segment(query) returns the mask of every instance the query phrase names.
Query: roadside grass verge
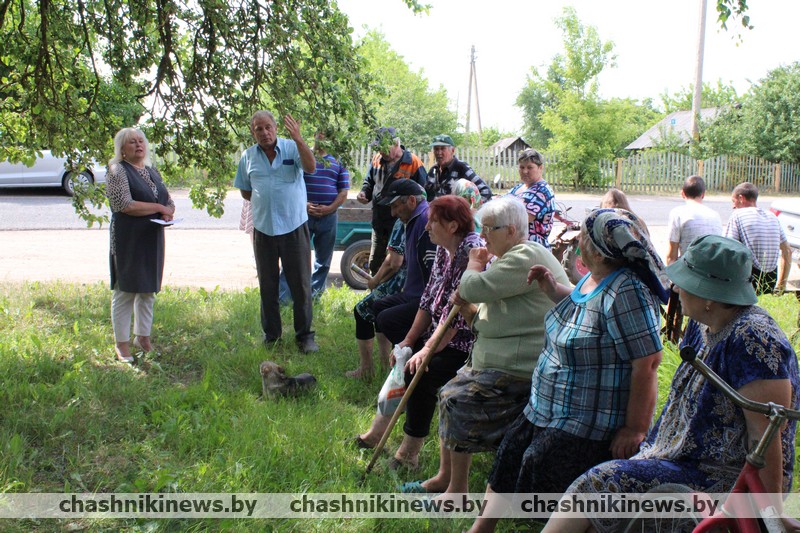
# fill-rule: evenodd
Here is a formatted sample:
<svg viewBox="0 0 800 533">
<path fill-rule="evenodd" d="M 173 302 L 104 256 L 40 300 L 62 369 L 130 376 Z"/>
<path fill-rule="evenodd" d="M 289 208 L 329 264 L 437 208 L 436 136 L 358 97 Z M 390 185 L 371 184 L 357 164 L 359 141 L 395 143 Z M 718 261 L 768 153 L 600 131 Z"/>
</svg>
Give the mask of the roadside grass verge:
<svg viewBox="0 0 800 533">
<path fill-rule="evenodd" d="M 438 442 L 435 425 L 422 451 L 420 473 L 393 472 L 386 465 L 402 436 L 397 426 L 373 472 L 360 482 L 373 453 L 354 448 L 352 438 L 367 427 L 375 411 L 375 400 L 383 375 L 368 383 L 346 379 L 343 372 L 356 367 L 358 358 L 351 311 L 361 295 L 346 288 L 329 289 L 315 308 L 314 324 L 321 349 L 317 354 L 302 355 L 293 342 L 290 308 L 284 311 L 284 342 L 266 351 L 261 342 L 256 289 L 233 292 L 166 288 L 157 298 L 153 340 L 156 351 L 134 368 L 115 361 L 110 321 L 110 292 L 105 284 L 83 285 L 32 282 L 21 284 L 0 284 L 0 419 L 0 492 L 205 492 L 209 493 L 394 492 L 401 482 L 433 476 L 438 466 Z M 388 532 L 466 530 L 470 521 L 345 519 L 339 520 L 117 520 L 3 520 L 3 531 L 91 530 L 96 531 L 377 531 Z M 312 393 L 297 398 L 262 401 L 258 366 L 265 359 L 282 364 L 290 375 L 311 371 L 319 381 Z M 780 323 L 790 337 L 795 331 L 798 302 L 792 297 L 765 296 L 760 302 Z M 660 402 L 664 401 L 679 356 L 673 346 L 668 346 L 660 370 Z M 481 493 L 493 459 L 490 453 L 475 456 L 470 491 Z M 513 531 L 514 523 L 503 524 L 498 531 Z"/>
</svg>

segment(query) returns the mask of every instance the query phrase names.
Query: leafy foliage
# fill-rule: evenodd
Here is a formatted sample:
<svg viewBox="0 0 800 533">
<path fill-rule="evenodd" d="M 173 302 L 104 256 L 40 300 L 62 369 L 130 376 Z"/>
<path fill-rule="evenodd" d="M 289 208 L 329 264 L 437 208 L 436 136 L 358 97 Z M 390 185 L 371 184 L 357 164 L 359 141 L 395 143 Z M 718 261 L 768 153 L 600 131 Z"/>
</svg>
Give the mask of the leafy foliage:
<svg viewBox="0 0 800 533">
<path fill-rule="evenodd" d="M 743 103 L 741 120 L 745 142 L 745 149 L 760 157 L 771 161 L 800 162 L 800 61 L 790 65 L 777 68 L 769 72 L 765 78 L 751 88 L 747 98 Z"/>
<path fill-rule="evenodd" d="M 377 123 L 381 126 L 398 128 L 402 135 L 401 140 L 404 146 L 420 150 L 427 150 L 433 136 L 444 133 L 452 134 L 457 126 L 457 117 L 455 112 L 451 110 L 446 90 L 441 86 L 435 90 L 430 89 L 423 71 L 415 72 L 411 70 L 400 55 L 392 49 L 382 33 L 376 30 L 370 30 L 359 43 L 358 51 L 366 60 L 366 69 L 375 80 L 368 101 L 376 110 L 375 115 Z"/>
<path fill-rule="evenodd" d="M 716 120 L 702 126 L 700 143 L 692 147 L 692 155 L 699 158 L 705 158 L 723 154 L 752 155 L 775 162 L 800 162 L 800 83 L 800 62 L 787 66 L 779 67 L 769 72 L 766 77 L 757 83 L 737 102 L 724 107 Z"/>
<path fill-rule="evenodd" d="M 744 29 L 751 29 L 754 27 L 750 25 L 750 17 L 746 13 L 748 9 L 747 0 L 717 0 L 717 4 L 716 8 L 718 16 L 718 21 L 723 29 L 728 29 L 727 24 L 728 20 L 734 20 L 739 19 L 741 24 Z"/>
<path fill-rule="evenodd" d="M 22 154 L 49 147 L 57 154 L 66 153 L 80 162 L 91 156 L 107 161 L 111 153 L 111 138 L 120 127 L 141 123 L 158 155 L 175 154 L 165 160 L 162 170 L 165 176 L 195 168 L 203 178 L 191 193 L 196 205 L 214 214 L 221 213 L 225 189 L 230 185 L 236 166 L 230 155 L 250 140 L 247 125 L 253 111 L 264 108 L 294 115 L 305 123 L 307 139 L 317 127 L 334 127 L 337 132 L 335 153 L 344 154 L 366 125 L 374 123 L 366 97 L 370 81 L 353 46 L 348 20 L 335 3 L 322 0 L 207 2 L 100 0 L 21 0 L 0 2 L 0 38 L 4 44 L 0 62 L 0 122 L 0 157 L 18 160 Z M 413 0 L 404 0 L 413 9 L 424 10 L 424 6 Z"/>
<path fill-rule="evenodd" d="M 605 102 L 598 94 L 598 75 L 608 66 L 614 66 L 613 43 L 602 41 L 594 27 L 582 25 L 573 8 L 565 8 L 563 16 L 555 22 L 563 31 L 565 52 L 554 57 L 544 79 L 534 67 L 516 103 L 522 108 L 526 119 L 525 124 L 529 143 L 547 143 L 547 149 L 559 154 L 558 165 L 574 173 L 574 186 L 599 185 L 601 181 L 597 160 L 616 157 L 657 115 L 649 101 L 642 105 L 630 99 L 616 99 Z"/>
<path fill-rule="evenodd" d="M 729 107 L 734 105 L 740 100 L 735 87 L 723 84 L 722 79 L 717 81 L 715 86 L 708 83 L 703 83 L 701 98 L 703 108 L 718 107 Z M 660 96 L 662 105 L 666 114 L 678 111 L 687 111 L 692 109 L 693 96 L 694 92 L 694 84 L 690 84 L 689 86 L 678 91 L 672 95 L 665 92 Z"/>
<path fill-rule="evenodd" d="M 496 128 L 496 127 L 483 127 L 480 135 L 477 131 L 472 131 L 467 134 L 456 133 L 452 136 L 457 146 L 464 146 L 488 148 L 501 139 L 516 136 L 515 132 L 503 132 Z"/>
</svg>

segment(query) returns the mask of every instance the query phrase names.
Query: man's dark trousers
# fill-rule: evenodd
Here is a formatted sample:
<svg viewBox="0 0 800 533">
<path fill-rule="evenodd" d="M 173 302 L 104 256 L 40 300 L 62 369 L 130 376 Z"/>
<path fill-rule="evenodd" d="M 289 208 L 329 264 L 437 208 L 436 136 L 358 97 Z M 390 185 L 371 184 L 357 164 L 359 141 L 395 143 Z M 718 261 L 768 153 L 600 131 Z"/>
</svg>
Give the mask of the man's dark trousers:
<svg viewBox="0 0 800 533">
<path fill-rule="evenodd" d="M 254 252 L 256 263 L 261 301 L 261 319 L 265 343 L 280 339 L 282 328 L 281 323 L 279 297 L 279 285 L 280 267 L 282 263 L 293 301 L 295 337 L 298 342 L 314 337 L 314 333 L 311 329 L 312 321 L 311 276 L 311 259 L 310 240 L 308 227 L 306 222 L 291 232 L 283 235 L 269 236 L 254 228 Z"/>
</svg>

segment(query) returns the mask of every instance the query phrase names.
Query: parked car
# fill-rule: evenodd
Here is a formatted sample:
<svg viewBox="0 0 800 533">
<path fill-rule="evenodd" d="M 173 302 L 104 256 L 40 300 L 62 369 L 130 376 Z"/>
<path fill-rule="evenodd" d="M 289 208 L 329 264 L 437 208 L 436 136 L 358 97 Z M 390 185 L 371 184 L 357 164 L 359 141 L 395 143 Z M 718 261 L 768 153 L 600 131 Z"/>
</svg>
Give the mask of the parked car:
<svg viewBox="0 0 800 533">
<path fill-rule="evenodd" d="M 80 182 L 87 184 L 92 183 L 105 183 L 106 175 L 106 167 L 94 161 L 91 169 L 86 169 L 78 173 L 71 172 L 66 166 L 66 158 L 54 157 L 49 150 L 44 150 L 31 167 L 21 163 L 11 163 L 7 161 L 0 162 L 0 188 L 23 187 L 61 187 L 68 196 L 73 196 L 75 183 Z"/>
<path fill-rule="evenodd" d="M 800 252 L 800 198 L 781 198 L 772 203 L 770 209 L 778 218 L 781 223 L 789 244 L 793 249 L 793 254 L 797 259 Z"/>
</svg>

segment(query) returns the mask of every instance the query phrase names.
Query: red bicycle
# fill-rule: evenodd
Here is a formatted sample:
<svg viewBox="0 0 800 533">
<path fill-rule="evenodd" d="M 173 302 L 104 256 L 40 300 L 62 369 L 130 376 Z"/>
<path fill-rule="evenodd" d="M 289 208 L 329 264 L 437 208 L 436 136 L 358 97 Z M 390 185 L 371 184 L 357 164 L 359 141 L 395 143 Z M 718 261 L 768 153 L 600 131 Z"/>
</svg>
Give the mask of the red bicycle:
<svg viewBox="0 0 800 533">
<path fill-rule="evenodd" d="M 624 532 L 685 531 L 703 533 L 720 531 L 734 533 L 786 532 L 782 519 L 772 503 L 767 498 L 766 490 L 759 476 L 759 471 L 766 466 L 765 453 L 787 419 L 800 420 L 800 411 L 772 403 L 755 402 L 741 395 L 707 366 L 692 347 L 686 346 L 680 350 L 681 358 L 695 368 L 711 383 L 722 392 L 738 407 L 766 415 L 769 419 L 769 423 L 758 444 L 746 457 L 746 462 L 726 500 L 714 514 L 709 516 L 690 516 L 684 519 L 668 519 L 638 518 L 630 522 Z M 649 493 L 692 493 L 691 489 L 683 485 L 667 484 L 655 487 Z"/>
</svg>

